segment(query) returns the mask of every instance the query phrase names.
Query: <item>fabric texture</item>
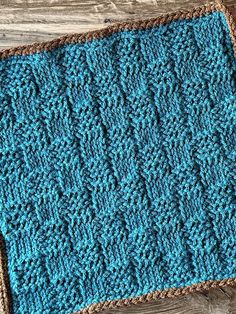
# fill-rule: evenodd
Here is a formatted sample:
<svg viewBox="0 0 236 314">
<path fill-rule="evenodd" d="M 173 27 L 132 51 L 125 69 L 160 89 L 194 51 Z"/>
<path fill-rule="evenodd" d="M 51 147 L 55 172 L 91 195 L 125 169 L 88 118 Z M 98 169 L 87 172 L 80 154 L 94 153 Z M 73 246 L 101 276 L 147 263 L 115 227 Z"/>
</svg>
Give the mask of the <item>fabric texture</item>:
<svg viewBox="0 0 236 314">
<path fill-rule="evenodd" d="M 215 11 L 190 19 L 182 19 L 146 29 L 120 31 L 105 37 L 81 43 L 66 44 L 51 50 L 4 58 L 0 62 L 0 229 L 5 241 L 13 314 L 31 313 L 70 314 L 98 302 L 135 297 L 158 290 L 184 287 L 209 280 L 223 280 L 236 277 L 236 63 L 229 29 L 224 13 Z"/>
</svg>

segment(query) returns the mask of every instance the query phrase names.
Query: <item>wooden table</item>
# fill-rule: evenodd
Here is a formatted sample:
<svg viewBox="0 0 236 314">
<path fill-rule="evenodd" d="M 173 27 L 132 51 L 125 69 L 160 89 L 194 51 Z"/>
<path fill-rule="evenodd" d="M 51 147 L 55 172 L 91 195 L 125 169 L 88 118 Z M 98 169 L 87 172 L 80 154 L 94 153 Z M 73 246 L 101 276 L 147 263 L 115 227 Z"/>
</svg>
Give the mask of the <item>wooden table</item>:
<svg viewBox="0 0 236 314">
<path fill-rule="evenodd" d="M 181 8 L 190 8 L 207 2 L 207 0 L 119 0 L 77 0 L 52 0 L 48 1 L 44 0 L 2 0 L 0 3 L 0 48 L 4 48 L 32 43 L 32 42 L 49 40 L 67 33 L 81 32 L 101 28 L 111 23 L 128 19 L 133 19 L 156 16 L 160 14 L 177 10 Z M 121 310 L 106 311 L 104 314 L 112 313 L 155 314 L 159 313 L 172 314 L 236 314 L 236 288 L 226 288 L 222 289 L 213 289 L 206 293 L 198 293 L 184 297 L 159 301 L 132 307 Z M 226 0 L 224 2 L 236 19 L 236 0 Z"/>
</svg>

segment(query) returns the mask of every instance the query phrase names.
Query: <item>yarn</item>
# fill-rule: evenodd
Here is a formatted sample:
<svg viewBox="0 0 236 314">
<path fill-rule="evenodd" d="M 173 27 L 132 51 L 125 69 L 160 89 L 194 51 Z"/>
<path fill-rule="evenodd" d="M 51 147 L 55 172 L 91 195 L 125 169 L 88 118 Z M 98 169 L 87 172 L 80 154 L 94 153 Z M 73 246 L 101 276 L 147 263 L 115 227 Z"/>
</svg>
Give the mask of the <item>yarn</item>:
<svg viewBox="0 0 236 314">
<path fill-rule="evenodd" d="M 104 37 L 76 43 L 66 43 L 48 51 L 44 50 L 23 55 L 10 55 L 0 61 L 0 229 L 5 241 L 13 314 L 31 313 L 70 314 L 96 303 L 136 297 L 170 288 L 177 289 L 207 281 L 232 282 L 236 276 L 236 97 L 236 65 L 230 32 L 224 13 L 214 10 L 193 18 L 175 20 L 145 29 L 120 30 Z"/>
</svg>

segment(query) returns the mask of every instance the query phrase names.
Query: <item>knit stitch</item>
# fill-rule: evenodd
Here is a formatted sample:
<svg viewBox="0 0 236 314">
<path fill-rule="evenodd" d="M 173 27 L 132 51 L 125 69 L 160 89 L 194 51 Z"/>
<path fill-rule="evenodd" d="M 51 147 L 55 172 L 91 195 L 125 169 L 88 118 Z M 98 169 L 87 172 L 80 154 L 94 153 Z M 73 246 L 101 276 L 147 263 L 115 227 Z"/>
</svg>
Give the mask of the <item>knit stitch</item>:
<svg viewBox="0 0 236 314">
<path fill-rule="evenodd" d="M 214 11 L 189 19 L 180 19 L 145 29 L 121 30 L 107 36 L 79 43 L 68 43 L 50 50 L 6 57 L 0 61 L 0 230 L 5 241 L 13 314 L 70 314 L 95 303 L 141 296 L 148 293 L 169 288 L 179 288 L 210 280 L 223 280 L 236 277 L 236 62 L 228 24 L 222 11 Z"/>
</svg>

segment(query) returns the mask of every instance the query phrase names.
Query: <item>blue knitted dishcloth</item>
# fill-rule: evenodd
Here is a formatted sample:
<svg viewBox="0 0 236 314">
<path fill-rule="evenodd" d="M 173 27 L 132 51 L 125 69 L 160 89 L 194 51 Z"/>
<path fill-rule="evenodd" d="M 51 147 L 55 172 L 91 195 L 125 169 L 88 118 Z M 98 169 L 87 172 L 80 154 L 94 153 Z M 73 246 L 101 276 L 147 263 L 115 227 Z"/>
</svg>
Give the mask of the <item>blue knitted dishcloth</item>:
<svg viewBox="0 0 236 314">
<path fill-rule="evenodd" d="M 100 302 L 138 297 L 153 292 L 171 288 L 181 288 L 204 282 L 228 280 L 236 277 L 236 63 L 229 27 L 224 12 L 213 10 L 195 17 L 178 19 L 150 27 L 115 31 L 108 36 L 59 45 L 50 49 L 12 55 L 0 59 L 0 230 L 5 241 L 12 309 L 12 313 L 49 314 L 70 314 Z"/>
</svg>

